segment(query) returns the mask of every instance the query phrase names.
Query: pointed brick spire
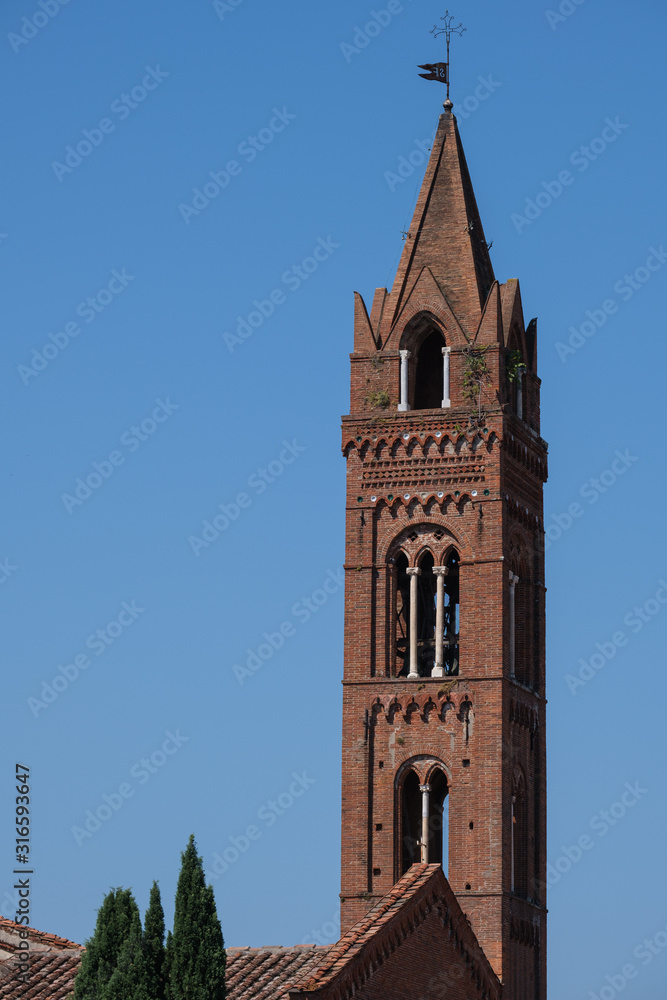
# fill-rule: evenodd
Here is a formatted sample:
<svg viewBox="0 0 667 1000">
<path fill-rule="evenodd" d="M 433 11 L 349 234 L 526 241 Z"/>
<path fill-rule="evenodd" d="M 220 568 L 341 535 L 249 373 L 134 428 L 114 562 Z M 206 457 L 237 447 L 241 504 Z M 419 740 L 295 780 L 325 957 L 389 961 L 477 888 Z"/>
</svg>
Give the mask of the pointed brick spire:
<svg viewBox="0 0 667 1000">
<path fill-rule="evenodd" d="M 441 117 L 410 229 L 391 294 L 391 316 L 394 321 L 424 267 L 429 267 L 466 334 L 471 338 L 475 336 L 489 291 L 495 279 L 455 117 L 451 112 L 452 104 L 448 101 Z"/>
</svg>

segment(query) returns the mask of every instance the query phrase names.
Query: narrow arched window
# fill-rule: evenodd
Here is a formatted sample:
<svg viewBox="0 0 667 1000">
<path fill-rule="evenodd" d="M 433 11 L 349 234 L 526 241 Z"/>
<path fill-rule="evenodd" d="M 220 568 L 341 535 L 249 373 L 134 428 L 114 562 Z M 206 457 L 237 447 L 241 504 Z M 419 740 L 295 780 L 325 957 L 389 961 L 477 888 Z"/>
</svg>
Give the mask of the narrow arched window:
<svg viewBox="0 0 667 1000">
<path fill-rule="evenodd" d="M 395 560 L 396 590 L 395 635 L 396 639 L 396 676 L 407 676 L 409 669 L 409 634 L 410 612 L 410 582 L 407 574 L 408 562 L 407 556 L 401 551 Z"/>
<path fill-rule="evenodd" d="M 421 818 L 422 802 L 419 779 L 416 773 L 410 770 L 403 782 L 400 795 L 401 811 L 400 820 L 401 840 L 400 844 L 401 864 L 401 875 L 405 873 L 412 864 L 419 863 L 421 856 Z"/>
<path fill-rule="evenodd" d="M 443 657 L 445 673 L 451 675 L 458 675 L 459 665 L 460 597 L 459 592 L 459 555 L 453 550 L 449 555 L 445 564 L 447 571 L 444 580 L 444 653 Z"/>
<path fill-rule="evenodd" d="M 436 766 L 430 774 L 427 781 L 422 785 L 417 774 L 411 768 L 405 777 L 400 788 L 400 816 L 399 820 L 400 840 L 400 875 L 404 874 L 413 863 L 441 864 L 447 875 L 449 846 L 448 825 L 449 814 L 448 803 L 448 784 L 445 772 Z"/>
<path fill-rule="evenodd" d="M 422 342 L 417 354 L 415 377 L 414 401 L 413 408 L 417 409 L 442 408 L 444 391 L 443 378 L 443 359 L 442 348 L 446 346 L 443 336 L 436 330 L 432 330 Z"/>
<path fill-rule="evenodd" d="M 514 670 L 516 679 L 527 686 L 533 686 L 532 666 L 532 587 L 523 567 L 519 572 L 518 581 L 515 587 L 515 596 L 514 600 L 515 608 L 515 659 Z"/>
<path fill-rule="evenodd" d="M 511 861 L 511 892 L 523 898 L 528 898 L 528 818 L 526 804 L 525 784 L 522 782 L 516 789 L 512 799 Z"/>
<path fill-rule="evenodd" d="M 436 600 L 437 582 L 433 572 L 434 560 L 432 554 L 428 551 L 421 556 L 418 564 L 421 571 L 418 581 L 418 623 L 419 675 L 431 677 L 435 659 Z"/>
<path fill-rule="evenodd" d="M 506 371 L 508 383 L 510 408 L 520 419 L 524 419 L 525 410 L 524 389 L 524 375 L 526 371 L 526 365 L 516 332 L 513 330 L 506 353 Z"/>
<path fill-rule="evenodd" d="M 430 788 L 429 797 L 429 828 L 428 863 L 441 864 L 446 876 L 448 872 L 448 825 L 449 811 L 448 784 L 445 774 L 438 768 L 431 775 L 429 779 Z"/>
</svg>

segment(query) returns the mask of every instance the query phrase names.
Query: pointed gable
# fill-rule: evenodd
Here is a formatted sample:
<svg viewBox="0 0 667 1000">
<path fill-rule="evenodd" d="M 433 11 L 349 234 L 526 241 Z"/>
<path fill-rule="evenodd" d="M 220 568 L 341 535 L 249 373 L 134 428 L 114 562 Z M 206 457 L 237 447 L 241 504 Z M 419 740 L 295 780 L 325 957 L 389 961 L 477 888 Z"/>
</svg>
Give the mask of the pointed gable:
<svg viewBox="0 0 667 1000">
<path fill-rule="evenodd" d="M 449 104 L 441 117 L 413 218 L 391 293 L 391 308 L 385 311 L 384 319 L 392 328 L 423 267 L 429 267 L 467 335 L 473 337 L 480 321 L 482 309 L 495 278 L 456 121 Z M 381 340 L 385 340 L 390 330 L 385 330 Z"/>
<path fill-rule="evenodd" d="M 342 1000 L 351 996 L 358 1000 L 401 1000 L 406 997 L 418 997 L 422 1000 L 440 1000 L 445 995 L 453 1000 L 500 1000 L 501 987 L 439 865 L 415 864 L 383 898 L 328 951 L 321 964 L 287 991 L 290 1000 L 304 1000 L 309 997 L 325 1000 Z"/>
<path fill-rule="evenodd" d="M 400 335 L 415 318 L 423 314 L 431 314 L 440 324 L 445 332 L 449 344 L 464 345 L 468 340 L 448 302 L 443 290 L 437 281 L 431 269 L 425 266 L 415 281 L 396 318 L 394 342 L 390 345 L 397 348 Z"/>
</svg>

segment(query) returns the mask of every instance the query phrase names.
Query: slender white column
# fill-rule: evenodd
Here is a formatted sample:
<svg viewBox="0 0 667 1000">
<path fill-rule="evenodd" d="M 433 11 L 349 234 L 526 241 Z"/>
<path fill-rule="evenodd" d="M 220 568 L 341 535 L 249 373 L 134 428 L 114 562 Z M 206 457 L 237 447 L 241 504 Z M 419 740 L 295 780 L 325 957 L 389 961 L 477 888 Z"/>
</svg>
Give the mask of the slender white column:
<svg viewBox="0 0 667 1000">
<path fill-rule="evenodd" d="M 437 577 L 436 610 L 435 660 L 431 676 L 434 677 L 445 677 L 443 647 L 444 615 L 444 579 L 448 572 L 448 568 L 443 566 L 433 566 L 433 572 Z"/>
<path fill-rule="evenodd" d="M 417 610 L 418 604 L 418 578 L 421 574 L 421 569 L 417 567 L 409 567 L 406 572 L 410 579 L 410 612 L 409 635 L 409 670 L 408 679 L 419 679 L 418 662 L 418 614 Z"/>
<path fill-rule="evenodd" d="M 409 411 L 408 396 L 408 360 L 411 353 L 407 350 L 399 350 L 400 360 L 400 401 L 398 407 L 398 411 Z"/>
<path fill-rule="evenodd" d="M 420 849 L 420 859 L 422 863 L 429 863 L 428 851 L 429 841 L 429 813 L 430 785 L 427 783 L 419 785 L 422 796 L 422 827 Z"/>
<path fill-rule="evenodd" d="M 510 675 L 515 676 L 516 629 L 515 631 L 515 588 L 519 581 L 519 577 L 510 570 L 509 575 L 510 586 L 509 603 L 509 612 L 510 618 L 509 622 L 510 636 Z"/>
<path fill-rule="evenodd" d="M 442 347 L 443 363 L 443 391 L 442 408 L 448 408 L 451 406 L 450 395 L 450 357 L 451 347 Z"/>
<path fill-rule="evenodd" d="M 517 414 L 520 419 L 523 419 L 523 373 L 519 371 L 517 378 Z"/>
</svg>

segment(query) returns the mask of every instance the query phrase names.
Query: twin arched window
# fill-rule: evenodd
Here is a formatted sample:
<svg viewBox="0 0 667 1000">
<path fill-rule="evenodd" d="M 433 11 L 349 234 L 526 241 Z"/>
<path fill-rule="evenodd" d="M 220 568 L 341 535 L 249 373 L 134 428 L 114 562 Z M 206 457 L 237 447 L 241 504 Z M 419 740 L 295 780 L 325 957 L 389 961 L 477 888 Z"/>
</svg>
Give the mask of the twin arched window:
<svg viewBox="0 0 667 1000">
<path fill-rule="evenodd" d="M 409 770 L 399 785 L 398 794 L 400 810 L 398 820 L 400 853 L 399 864 L 399 875 L 403 875 L 413 863 L 442 864 L 446 877 L 448 873 L 448 784 L 446 775 L 440 767 L 435 767 L 429 774 L 424 785 L 413 768 Z"/>
</svg>

